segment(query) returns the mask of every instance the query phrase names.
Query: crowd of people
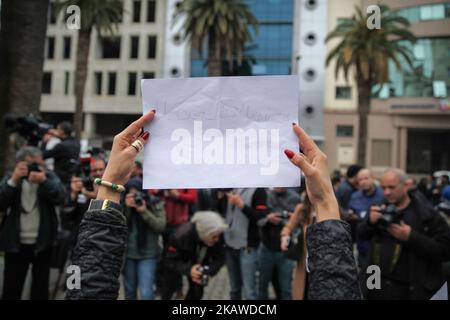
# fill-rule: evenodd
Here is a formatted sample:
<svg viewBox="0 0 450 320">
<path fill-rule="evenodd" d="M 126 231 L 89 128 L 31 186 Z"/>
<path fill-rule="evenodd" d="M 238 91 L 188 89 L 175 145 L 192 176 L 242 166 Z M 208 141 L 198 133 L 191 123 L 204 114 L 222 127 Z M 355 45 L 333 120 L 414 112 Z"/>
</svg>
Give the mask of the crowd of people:
<svg viewBox="0 0 450 320">
<path fill-rule="evenodd" d="M 120 201 L 127 228 L 127 240 L 121 272 L 126 299 L 201 299 L 205 288 L 222 267 L 226 267 L 230 286 L 229 298 L 233 300 L 269 299 L 269 285 L 273 287 L 277 299 L 313 299 L 315 287 L 311 287 L 311 277 L 308 271 L 308 259 L 315 259 L 308 249 L 307 239 L 309 227 L 318 223 L 317 207 L 303 179 L 301 188 L 192 189 L 142 190 L 142 164 L 135 161 Z M 418 183 L 399 169 L 390 168 L 377 180 L 369 168 L 353 165 L 348 168 L 345 178 L 337 174 L 331 179 L 339 206 L 341 219 L 348 222 L 354 244 L 354 256 L 358 267 L 355 271 L 365 299 L 430 299 L 450 277 L 450 190 L 449 177 L 444 175 L 437 181 L 426 178 Z M 79 230 L 91 200 L 98 198 L 100 186 L 93 179 L 104 177 L 107 160 L 101 155 L 80 162 L 80 144 L 72 136 L 73 127 L 70 123 L 64 122 L 46 134 L 40 147 L 25 146 L 17 152 L 15 167 L 0 183 L 0 251 L 4 251 L 3 299 L 20 299 L 29 266 L 32 266 L 31 299 L 49 299 L 49 268 L 63 269 L 68 263 L 81 258 L 73 251 L 84 238 Z M 378 265 L 381 271 L 381 289 L 368 290 L 366 268 L 371 265 Z M 183 276 L 190 287 L 184 293 Z M 140 136 L 146 140 L 149 136 L 142 132 Z"/>
</svg>

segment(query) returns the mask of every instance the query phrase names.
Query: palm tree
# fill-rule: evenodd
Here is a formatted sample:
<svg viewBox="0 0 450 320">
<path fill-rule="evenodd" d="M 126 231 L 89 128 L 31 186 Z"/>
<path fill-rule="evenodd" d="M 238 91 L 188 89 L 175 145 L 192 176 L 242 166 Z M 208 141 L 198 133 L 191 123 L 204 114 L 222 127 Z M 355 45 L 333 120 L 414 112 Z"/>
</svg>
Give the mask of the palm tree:
<svg viewBox="0 0 450 320">
<path fill-rule="evenodd" d="M 351 67 L 353 70 L 358 91 L 358 110 L 359 118 L 358 151 L 357 162 L 364 166 L 366 162 L 367 119 L 370 107 L 372 88 L 376 85 L 380 86 L 389 81 L 388 66 L 390 60 L 394 62 L 397 69 L 401 71 L 402 67 L 401 61 L 405 60 L 408 65 L 412 66 L 411 54 L 407 47 L 400 40 L 416 41 L 415 36 L 406 28 L 410 26 L 408 20 L 397 15 L 386 6 L 380 6 L 381 16 L 381 28 L 372 30 L 367 27 L 366 23 L 368 16 L 364 15 L 360 8 L 356 7 L 356 12 L 351 19 L 345 20 L 327 35 L 326 41 L 335 38 L 341 38 L 340 42 L 328 55 L 326 61 L 327 66 L 331 60 L 336 60 L 335 73 L 336 79 L 339 71 L 343 70 L 345 78 L 348 82 L 348 74 Z"/>
<path fill-rule="evenodd" d="M 9 112 L 17 115 L 38 114 L 41 95 L 44 55 L 44 48 L 47 25 L 47 16 L 49 0 L 36 1 L 32 0 L 1 0 L 0 52 L 0 121 L 2 121 L 3 115 Z M 18 141 L 10 141 L 18 137 L 12 135 L 9 140 L 3 123 L 0 123 L 0 175 L 5 166 L 13 164 L 14 152 L 14 145 Z"/>
<path fill-rule="evenodd" d="M 209 76 L 220 76 L 222 73 L 222 61 L 225 56 L 231 67 L 233 64 L 233 54 L 236 54 L 238 66 L 242 63 L 242 56 L 243 46 L 246 42 L 251 41 L 251 37 L 250 26 L 256 34 L 258 27 L 258 22 L 251 12 L 246 4 L 239 0 L 184 0 L 178 4 L 174 17 L 175 22 L 181 15 L 185 17 L 181 32 L 184 39 L 189 39 L 193 48 L 201 54 L 203 50 L 203 42 L 207 40 L 208 57 L 207 58 Z"/>
<path fill-rule="evenodd" d="M 76 60 L 75 85 L 75 98 L 76 102 L 74 120 L 74 125 L 76 133 L 76 137 L 80 139 L 83 126 L 83 113 L 84 105 L 83 101 L 88 67 L 88 59 L 90 48 L 91 34 L 94 27 L 100 35 L 107 34 L 112 35 L 116 29 L 119 22 L 121 21 L 123 13 L 123 4 L 122 0 L 57 0 L 56 5 L 56 11 L 65 13 L 67 8 L 72 5 L 76 5 L 80 8 L 81 16 L 81 24 L 78 33 L 78 38 Z"/>
</svg>

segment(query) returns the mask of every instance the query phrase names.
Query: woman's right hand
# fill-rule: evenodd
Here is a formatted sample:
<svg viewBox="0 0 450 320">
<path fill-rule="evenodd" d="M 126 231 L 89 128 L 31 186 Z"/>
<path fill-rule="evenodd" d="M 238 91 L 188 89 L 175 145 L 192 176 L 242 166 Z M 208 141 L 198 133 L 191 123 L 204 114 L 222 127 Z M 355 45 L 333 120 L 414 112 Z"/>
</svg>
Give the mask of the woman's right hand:
<svg viewBox="0 0 450 320">
<path fill-rule="evenodd" d="M 286 148 L 285 153 L 292 163 L 302 170 L 306 179 L 306 187 L 309 198 L 317 213 L 317 222 L 332 219 L 340 219 L 339 214 L 339 207 L 333 189 L 328 171 L 327 160 L 326 156 L 300 126 L 293 124 L 293 129 L 299 140 L 300 149 L 302 152 L 296 153 Z"/>
<path fill-rule="evenodd" d="M 288 249 L 290 240 L 290 236 L 282 236 L 281 239 L 281 250 L 283 251 L 287 251 Z"/>
</svg>

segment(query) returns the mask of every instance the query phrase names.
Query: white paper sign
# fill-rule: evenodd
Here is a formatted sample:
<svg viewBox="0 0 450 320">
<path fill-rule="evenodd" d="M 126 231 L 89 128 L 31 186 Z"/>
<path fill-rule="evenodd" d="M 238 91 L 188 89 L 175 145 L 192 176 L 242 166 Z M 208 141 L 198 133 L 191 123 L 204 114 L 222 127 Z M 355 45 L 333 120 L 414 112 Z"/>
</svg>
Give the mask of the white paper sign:
<svg viewBox="0 0 450 320">
<path fill-rule="evenodd" d="M 222 77 L 163 79 L 155 79 L 141 80 L 144 113 L 152 109 L 156 109 L 156 117 L 146 129 L 150 131 L 150 139 L 144 150 L 144 180 L 143 185 L 145 189 L 198 188 L 292 187 L 300 186 L 300 172 L 285 156 L 283 149 L 298 150 L 298 141 L 292 129 L 292 122 L 298 122 L 298 76 L 255 76 L 251 77 Z"/>
</svg>

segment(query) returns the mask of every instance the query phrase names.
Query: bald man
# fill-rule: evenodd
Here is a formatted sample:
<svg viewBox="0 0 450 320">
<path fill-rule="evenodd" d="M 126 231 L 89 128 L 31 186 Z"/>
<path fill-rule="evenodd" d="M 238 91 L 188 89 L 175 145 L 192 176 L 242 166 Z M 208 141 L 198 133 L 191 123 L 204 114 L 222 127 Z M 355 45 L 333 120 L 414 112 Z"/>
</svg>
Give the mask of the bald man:
<svg viewBox="0 0 450 320">
<path fill-rule="evenodd" d="M 381 186 L 387 204 L 392 204 L 395 208 L 395 215 L 400 218 L 400 223 L 389 223 L 385 228 L 379 221 L 384 218 L 385 214 L 380 206 L 372 206 L 370 211 L 357 227 L 357 234 L 360 239 L 372 240 L 369 252 L 369 264 L 379 266 L 381 271 L 381 289 L 368 290 L 367 299 L 430 299 L 433 295 L 444 283 L 441 266 L 441 262 L 450 259 L 450 228 L 439 214 L 427 203 L 413 193 L 408 193 L 407 177 L 401 169 L 390 169 L 385 172 L 381 179 Z"/>
</svg>

